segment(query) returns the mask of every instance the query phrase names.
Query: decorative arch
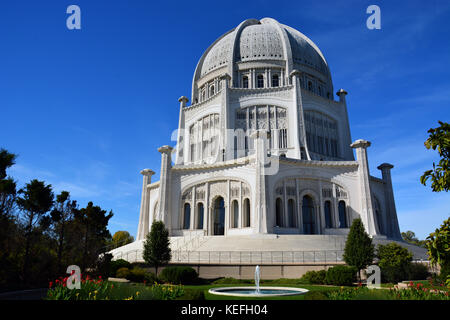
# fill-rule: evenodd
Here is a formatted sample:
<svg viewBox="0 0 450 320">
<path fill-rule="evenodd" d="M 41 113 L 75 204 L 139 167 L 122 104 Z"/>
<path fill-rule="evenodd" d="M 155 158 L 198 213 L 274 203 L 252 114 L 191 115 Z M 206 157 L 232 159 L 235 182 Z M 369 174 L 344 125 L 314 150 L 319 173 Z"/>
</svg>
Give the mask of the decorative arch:
<svg viewBox="0 0 450 320">
<path fill-rule="evenodd" d="M 315 234 L 316 232 L 316 214 L 315 210 L 316 206 L 314 204 L 314 200 L 309 194 L 305 194 L 301 199 L 301 200 L 303 231 L 304 234 Z"/>
<path fill-rule="evenodd" d="M 250 200 L 249 198 L 245 198 L 243 202 L 243 227 L 246 228 L 251 226 L 251 207 Z"/>
<path fill-rule="evenodd" d="M 347 204 L 346 201 L 342 200 L 339 200 L 338 205 L 339 223 L 339 228 L 347 228 L 349 227 L 348 214 Z"/>
</svg>

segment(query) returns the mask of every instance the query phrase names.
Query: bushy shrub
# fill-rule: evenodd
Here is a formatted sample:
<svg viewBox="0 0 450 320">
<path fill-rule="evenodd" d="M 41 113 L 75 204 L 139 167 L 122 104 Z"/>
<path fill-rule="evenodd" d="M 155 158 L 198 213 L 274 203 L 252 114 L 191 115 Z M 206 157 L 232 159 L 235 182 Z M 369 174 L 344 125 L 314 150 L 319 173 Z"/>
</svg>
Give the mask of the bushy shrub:
<svg viewBox="0 0 450 320">
<path fill-rule="evenodd" d="M 110 276 L 116 276 L 118 270 L 122 268 L 126 268 L 131 269 L 131 264 L 127 261 L 123 259 L 119 259 L 117 260 L 111 261 L 110 266 Z"/>
<path fill-rule="evenodd" d="M 198 280 L 198 275 L 196 271 L 190 267 L 176 266 L 169 266 L 164 268 L 161 274 L 161 279 L 168 283 L 177 284 L 195 284 Z"/>
<path fill-rule="evenodd" d="M 326 273 L 328 273 L 324 270 L 319 270 L 321 271 L 309 271 L 304 274 L 300 279 L 301 283 L 316 284 L 326 284 Z"/>
<path fill-rule="evenodd" d="M 408 279 L 406 280 L 426 280 L 430 275 L 428 268 L 425 264 L 417 263 L 412 263 L 408 266 L 407 271 Z"/>
<path fill-rule="evenodd" d="M 326 283 L 328 284 L 340 286 L 345 286 L 352 285 L 356 280 L 356 274 L 358 270 L 355 267 L 340 265 L 328 269 L 326 273 Z"/>
<path fill-rule="evenodd" d="M 133 267 L 135 268 L 131 269 L 127 277 L 126 278 L 131 281 L 134 282 L 141 282 L 148 281 L 149 279 L 149 275 L 146 270 L 143 269 L 138 267 Z"/>
<path fill-rule="evenodd" d="M 397 283 L 404 280 L 408 279 L 408 270 L 410 267 L 412 259 L 412 254 L 405 248 L 399 245 L 394 242 L 384 245 L 378 245 L 377 255 L 379 259 L 379 266 L 381 270 L 381 276 L 383 282 Z"/>
<path fill-rule="evenodd" d="M 130 270 L 128 268 L 124 267 L 119 269 L 118 269 L 116 273 L 116 277 L 119 278 L 123 278 L 127 279 L 130 273 Z"/>
</svg>

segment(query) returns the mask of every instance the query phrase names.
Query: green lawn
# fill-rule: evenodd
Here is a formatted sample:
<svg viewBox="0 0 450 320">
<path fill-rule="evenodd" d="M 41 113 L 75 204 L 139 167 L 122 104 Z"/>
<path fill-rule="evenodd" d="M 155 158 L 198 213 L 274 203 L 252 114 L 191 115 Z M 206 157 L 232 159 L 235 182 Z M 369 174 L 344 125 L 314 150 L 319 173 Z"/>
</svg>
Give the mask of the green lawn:
<svg viewBox="0 0 450 320">
<path fill-rule="evenodd" d="M 239 286 L 246 287 L 254 287 L 254 284 L 240 284 L 217 284 L 207 285 L 185 286 L 185 288 L 199 290 L 203 290 L 205 295 L 205 300 L 303 300 L 305 297 L 305 295 L 288 296 L 278 297 L 267 297 L 263 298 L 247 297 L 239 297 L 216 295 L 212 294 L 207 291 L 212 288 L 225 287 Z M 295 284 L 277 283 L 271 282 L 270 285 L 266 283 L 262 283 L 261 286 L 274 286 L 292 287 L 303 288 L 311 291 L 322 292 L 340 289 L 340 287 L 328 286 L 317 286 L 311 285 Z"/>
</svg>

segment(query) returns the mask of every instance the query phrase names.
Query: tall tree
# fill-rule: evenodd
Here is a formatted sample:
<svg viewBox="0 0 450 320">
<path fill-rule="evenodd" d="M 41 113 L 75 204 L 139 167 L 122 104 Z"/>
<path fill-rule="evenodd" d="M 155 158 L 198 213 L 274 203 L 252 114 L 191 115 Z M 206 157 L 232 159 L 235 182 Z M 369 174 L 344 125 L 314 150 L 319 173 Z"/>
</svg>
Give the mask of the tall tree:
<svg viewBox="0 0 450 320">
<path fill-rule="evenodd" d="M 156 221 L 152 223 L 151 231 L 147 235 L 144 244 L 144 248 L 143 255 L 144 261 L 150 265 L 155 267 L 156 275 L 158 274 L 158 267 L 166 264 L 170 261 L 171 257 L 171 251 L 170 246 L 169 233 L 162 221 Z"/>
<path fill-rule="evenodd" d="M 9 217 L 14 207 L 15 202 L 16 198 L 16 182 L 11 178 L 7 176 L 6 170 L 15 164 L 16 155 L 11 153 L 4 149 L 0 149 L 0 219 Z"/>
<path fill-rule="evenodd" d="M 57 269 L 59 273 L 64 272 L 62 264 L 63 254 L 67 246 L 66 243 L 67 242 L 66 235 L 68 231 L 68 226 L 73 217 L 77 204 L 75 200 L 71 200 L 69 192 L 63 191 L 56 196 L 56 201 L 53 209 L 51 212 L 51 218 L 53 225 L 54 236 L 55 236 L 57 243 Z"/>
<path fill-rule="evenodd" d="M 437 166 L 433 161 L 433 169 L 425 171 L 420 180 L 423 185 L 426 185 L 427 180 L 431 177 L 431 187 L 433 192 L 449 191 L 450 187 L 450 124 L 439 121 L 440 126 L 436 128 L 432 128 L 427 132 L 430 134 L 428 139 L 424 143 L 426 148 L 429 149 L 437 150 L 441 159 Z"/>
<path fill-rule="evenodd" d="M 17 156 L 14 154 L 9 153 L 8 151 L 2 148 L 1 150 L 0 148 L 0 180 L 4 179 L 7 177 L 6 170 L 8 168 L 15 164 L 15 160 Z"/>
<path fill-rule="evenodd" d="M 41 182 L 35 179 L 28 183 L 24 189 L 19 190 L 20 195 L 17 200 L 17 204 L 22 213 L 22 222 L 24 226 L 25 235 L 25 249 L 23 267 L 23 278 L 27 280 L 30 257 L 30 250 L 33 238 L 33 230 L 41 223 L 45 221 L 45 215 L 51 208 L 53 204 L 54 194 L 53 194 L 51 185 L 46 185 L 42 180 Z"/>
<path fill-rule="evenodd" d="M 78 209 L 75 210 L 74 215 L 76 223 L 80 226 L 82 235 L 81 242 L 82 240 L 82 267 L 83 269 L 94 264 L 96 262 L 101 250 L 105 247 L 106 243 L 111 240 L 111 235 L 107 228 L 108 223 L 113 214 L 111 210 L 107 215 L 107 210 L 103 210 L 98 206 L 94 206 L 92 202 L 89 202 L 86 208 Z"/>
<path fill-rule="evenodd" d="M 361 270 L 365 268 L 372 263 L 375 255 L 374 246 L 371 239 L 365 230 L 362 220 L 359 218 L 353 220 L 346 242 L 343 256 L 344 260 L 348 265 L 356 267 L 358 271 L 360 282 L 361 280 Z"/>
<path fill-rule="evenodd" d="M 18 274 L 17 269 L 17 255 L 20 233 L 13 214 L 15 209 L 15 203 L 17 195 L 17 186 L 15 181 L 11 177 L 7 176 L 7 169 L 15 164 L 16 155 L 10 153 L 4 149 L 0 149 L 0 267 L 0 287 L 10 286 L 10 285 L 18 282 L 16 278 Z"/>
<path fill-rule="evenodd" d="M 426 242 L 426 246 L 428 250 L 428 254 L 430 258 L 431 263 L 435 265 L 439 263 L 441 270 L 441 275 L 444 281 L 445 281 L 448 276 L 450 276 L 450 218 L 446 219 L 438 230 L 437 229 L 427 237 Z"/>
<path fill-rule="evenodd" d="M 115 232 L 112 238 L 112 244 L 111 242 L 112 249 L 131 243 L 134 241 L 134 237 L 129 234 L 129 232 L 125 231 L 119 231 Z"/>
</svg>

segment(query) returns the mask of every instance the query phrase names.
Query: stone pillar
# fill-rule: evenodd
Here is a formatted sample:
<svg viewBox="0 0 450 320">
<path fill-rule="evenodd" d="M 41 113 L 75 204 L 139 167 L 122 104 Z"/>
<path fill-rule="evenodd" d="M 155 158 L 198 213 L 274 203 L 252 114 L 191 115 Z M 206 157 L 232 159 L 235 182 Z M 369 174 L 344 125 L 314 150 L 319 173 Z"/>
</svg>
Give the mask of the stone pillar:
<svg viewBox="0 0 450 320">
<path fill-rule="evenodd" d="M 227 73 L 221 78 L 222 84 L 221 104 L 220 127 L 220 140 L 218 148 L 219 152 L 219 161 L 222 161 L 222 150 L 225 150 L 225 160 L 230 159 L 230 155 L 233 151 L 231 147 L 233 145 L 234 141 L 233 137 L 230 137 L 230 132 L 227 130 L 230 126 L 230 117 L 232 116 L 229 112 L 228 108 L 229 104 L 229 90 L 231 78 Z"/>
<path fill-rule="evenodd" d="M 189 100 L 186 96 L 182 96 L 177 100 L 180 102 L 179 121 L 177 136 L 176 157 L 175 163 L 178 164 L 182 164 L 184 161 L 184 155 L 188 153 L 188 149 L 186 148 L 185 147 L 185 139 L 187 139 L 189 133 L 185 131 L 184 125 L 185 121 L 184 116 L 184 109 L 186 105 Z"/>
<path fill-rule="evenodd" d="M 394 166 L 388 163 L 384 163 L 377 167 L 382 173 L 382 177 L 384 184 L 385 206 L 385 214 L 382 216 L 385 216 L 385 229 L 388 237 L 396 239 L 402 239 L 399 227 L 394 198 L 391 176 L 391 170 Z"/>
<path fill-rule="evenodd" d="M 148 185 L 151 184 L 151 177 L 156 173 L 149 169 L 145 169 L 140 172 L 143 176 L 142 194 L 141 197 L 140 215 L 137 235 L 136 240 L 140 240 L 144 239 L 149 231 L 150 218 L 149 215 L 149 199 L 150 201 L 149 192 L 147 189 Z"/>
<path fill-rule="evenodd" d="M 301 147 L 306 146 L 306 135 L 304 123 L 303 110 L 301 91 L 300 81 L 300 77 L 301 73 L 297 70 L 291 71 L 290 77 L 292 78 L 292 82 L 294 86 L 293 95 L 293 102 L 292 113 L 287 115 L 290 120 L 288 126 L 289 130 L 288 137 L 288 148 L 293 148 L 294 153 L 289 155 L 289 150 L 287 156 L 292 157 L 297 159 L 301 159 Z M 310 160 L 308 148 L 305 148 L 308 160 Z"/>
<path fill-rule="evenodd" d="M 344 109 L 345 115 L 344 128 L 345 132 L 343 132 L 342 138 L 337 140 L 345 142 L 339 144 L 341 150 L 339 155 L 345 159 L 348 160 L 352 160 L 354 159 L 352 149 L 345 147 L 352 143 L 351 142 L 351 137 L 349 123 L 348 113 L 346 101 L 346 95 L 348 94 L 345 90 L 341 89 L 336 93 L 339 97 L 339 101 L 340 103 Z"/>
<path fill-rule="evenodd" d="M 158 148 L 158 150 L 161 154 L 161 168 L 160 175 L 159 198 L 159 210 L 157 218 L 158 220 L 163 221 L 170 234 L 171 230 L 170 203 L 170 187 L 171 159 L 171 155 L 173 148 L 167 145 Z"/>
<path fill-rule="evenodd" d="M 358 176 L 360 187 L 360 199 L 361 203 L 360 212 L 361 218 L 366 230 L 369 235 L 373 236 L 379 233 L 376 226 L 374 218 L 374 212 L 371 194 L 370 183 L 369 178 L 370 178 L 367 155 L 367 148 L 372 144 L 368 141 L 360 139 L 349 145 L 356 150 L 356 154 L 358 165 Z"/>
<path fill-rule="evenodd" d="M 254 230 L 258 233 L 267 233 L 267 213 L 266 190 L 266 184 L 265 169 L 264 165 L 267 161 L 267 150 L 266 148 L 267 132 L 263 130 L 255 130 L 250 138 L 254 139 L 255 146 L 256 160 L 255 167 L 256 165 L 256 177 L 255 204 L 255 209 L 254 218 L 255 223 Z"/>
</svg>

